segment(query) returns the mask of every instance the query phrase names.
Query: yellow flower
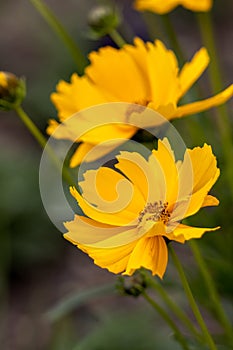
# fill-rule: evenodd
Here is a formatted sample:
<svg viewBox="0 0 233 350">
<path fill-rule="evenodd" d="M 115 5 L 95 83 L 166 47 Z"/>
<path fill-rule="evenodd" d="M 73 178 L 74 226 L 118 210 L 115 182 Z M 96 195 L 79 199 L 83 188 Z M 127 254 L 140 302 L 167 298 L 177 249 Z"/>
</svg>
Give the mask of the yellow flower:
<svg viewBox="0 0 233 350">
<path fill-rule="evenodd" d="M 177 59 L 173 52 L 167 49 L 161 41 L 157 40 L 153 43 L 144 43 L 141 39 L 136 38 L 133 45 L 125 45 L 121 50 L 110 47 L 101 48 L 98 52 L 92 52 L 89 57 L 91 64 L 87 67 L 83 78 L 74 73 L 71 78 L 71 84 L 61 80 L 57 87 L 57 92 L 52 94 L 51 98 L 58 111 L 59 118 L 62 123 L 73 114 L 88 107 L 109 102 L 129 102 L 149 107 L 160 113 L 169 120 L 197 113 L 223 103 L 233 95 L 233 85 L 211 98 L 179 106 L 179 101 L 198 79 L 209 64 L 209 57 L 205 48 L 201 48 L 194 56 L 191 61 L 187 63 L 179 70 Z M 127 125 L 123 128 L 109 125 L 101 129 L 102 141 L 114 138 L 132 137 L 137 131 L 137 127 Z M 100 141 L 95 138 L 92 133 L 87 133 L 84 140 L 80 139 L 76 141 L 83 142 L 78 148 L 71 161 L 71 167 L 79 164 L 84 156 Z M 60 130 L 59 138 L 70 138 L 70 133 L 75 140 L 75 130 L 68 130 L 64 124 L 64 128 Z M 50 136 L 58 125 L 55 120 L 51 120 L 47 131 Z"/>
<path fill-rule="evenodd" d="M 193 238 L 199 238 L 207 231 L 213 231 L 218 228 L 200 228 L 188 226 L 181 223 L 182 219 L 195 214 L 202 207 L 218 205 L 219 201 L 208 193 L 217 179 L 220 173 L 210 146 L 205 144 L 202 148 L 186 149 L 183 161 L 176 161 L 168 140 L 158 141 L 158 150 L 154 150 L 147 160 L 135 152 L 122 152 L 117 157 L 118 162 L 113 169 L 106 167 L 101 167 L 97 170 L 89 170 L 84 175 L 84 181 L 79 183 L 82 190 L 82 196 L 75 188 L 71 188 L 71 193 L 75 198 L 86 216 L 76 215 L 73 221 L 64 224 L 68 232 L 63 236 L 68 240 L 89 255 L 97 265 L 116 274 L 120 273 L 131 275 L 141 267 L 151 270 L 153 275 L 157 275 L 162 278 L 166 269 L 168 257 L 166 240 L 173 240 L 181 243 Z"/>
<path fill-rule="evenodd" d="M 0 71 L 0 110 L 11 110 L 15 108 L 13 107 L 20 105 L 25 96 L 26 92 L 26 89 L 24 80 L 25 79 L 16 77 L 14 74 L 8 72 Z"/>
<path fill-rule="evenodd" d="M 1 72 L 0 70 L 0 87 L 5 88 L 7 88 L 8 84 L 7 76 L 5 72 Z"/>
<path fill-rule="evenodd" d="M 148 10 L 159 14 L 164 14 L 169 12 L 179 5 L 181 5 L 187 9 L 192 11 L 199 12 L 204 12 L 209 11 L 212 7 L 212 5 L 213 1 L 211 0 L 136 0 L 135 3 L 135 8 L 140 11 Z"/>
</svg>

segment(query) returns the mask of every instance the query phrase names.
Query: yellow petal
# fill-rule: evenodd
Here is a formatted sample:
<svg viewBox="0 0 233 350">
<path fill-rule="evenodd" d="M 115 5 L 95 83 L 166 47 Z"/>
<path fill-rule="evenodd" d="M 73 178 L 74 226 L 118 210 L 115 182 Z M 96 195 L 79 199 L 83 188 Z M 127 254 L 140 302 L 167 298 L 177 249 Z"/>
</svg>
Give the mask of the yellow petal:
<svg viewBox="0 0 233 350">
<path fill-rule="evenodd" d="M 180 175 L 183 179 L 187 176 L 185 164 L 191 161 L 192 167 L 192 174 L 188 175 L 193 177 L 193 193 L 199 191 L 203 187 L 210 181 L 214 181 L 209 189 L 210 189 L 217 179 L 219 175 L 219 170 L 217 167 L 217 163 L 216 158 L 213 154 L 212 149 L 210 145 L 204 144 L 204 147 L 196 147 L 193 149 L 187 149 L 186 153 L 184 157 L 183 167 L 181 167 L 180 171 Z"/>
<path fill-rule="evenodd" d="M 129 44 L 124 45 L 124 50 L 129 53 L 133 60 L 134 60 L 138 67 L 141 71 L 144 77 L 144 80 L 148 80 L 149 81 L 148 73 L 147 64 L 145 64 L 147 60 L 147 49 L 146 45 L 144 41 L 137 37 L 135 38 L 134 39 L 134 45 L 127 45 Z M 147 96 L 147 100 L 151 100 L 150 92 L 150 88 L 149 84 L 145 84 L 145 88 L 147 89 L 145 92 L 145 96 Z M 139 103 L 141 101 L 134 101 Z"/>
<path fill-rule="evenodd" d="M 205 198 L 203 204 L 202 202 L 202 207 L 213 206 L 217 206 L 219 205 L 219 201 L 216 197 L 209 195 L 208 194 Z"/>
<path fill-rule="evenodd" d="M 70 167 L 73 168 L 77 166 L 82 162 L 92 162 L 103 157 L 111 152 L 117 147 L 121 145 L 125 140 L 119 140 L 118 142 L 114 142 L 113 144 L 107 142 L 107 143 L 96 145 L 91 144 L 87 142 L 81 143 L 76 150 L 71 158 Z"/>
<path fill-rule="evenodd" d="M 137 227 L 118 227 L 101 223 L 86 217 L 76 215 L 73 221 L 65 222 L 64 225 L 68 231 L 64 236 L 75 245 L 81 244 L 91 248 L 114 248 L 125 245 L 131 243 L 135 241 L 142 236 Z"/>
<path fill-rule="evenodd" d="M 181 235 L 187 240 L 194 238 L 199 238 L 206 232 L 214 231 L 219 229 L 221 227 L 209 228 L 201 228 L 189 226 L 181 224 L 173 231 L 174 236 L 179 236 Z"/>
<path fill-rule="evenodd" d="M 161 236 L 156 236 L 154 237 L 146 238 L 142 238 L 138 241 L 131 254 L 128 262 L 126 270 L 124 274 L 128 275 L 132 275 L 136 270 L 142 267 L 151 270 L 153 275 L 158 275 L 161 279 L 165 272 L 167 264 L 168 258 L 167 248 L 166 244 L 164 240 Z"/>
<path fill-rule="evenodd" d="M 97 221 L 113 225 L 121 226 L 122 225 L 132 225 L 132 222 L 137 221 L 139 213 L 143 209 L 145 202 L 142 196 L 135 186 L 119 173 L 109 168 L 103 167 L 96 171 L 87 171 L 85 174 L 85 180 L 79 184 L 83 190 L 83 197 L 76 190 L 71 188 L 71 194 L 75 197 L 85 214 L 89 217 Z"/>
<path fill-rule="evenodd" d="M 218 168 L 215 156 L 213 155 L 211 147 L 205 144 L 203 147 L 197 147 L 192 150 L 186 150 L 183 163 L 179 167 L 179 199 L 175 205 L 171 217 L 171 222 L 176 222 L 181 220 L 196 213 L 201 207 L 214 204 L 214 206 L 217 200 L 207 196 L 210 190 L 219 177 L 220 172 Z"/>
<path fill-rule="evenodd" d="M 64 123 L 61 124 L 56 121 L 57 120 L 51 119 L 49 120 L 49 124 L 46 131 L 48 135 L 50 135 L 55 138 L 58 139 L 67 139 L 72 141 L 75 142 L 77 141 L 77 133 L 76 133 L 74 128 L 69 127 Z"/>
<path fill-rule="evenodd" d="M 95 248 L 79 244 L 77 245 L 79 249 L 80 249 L 89 255 L 94 261 L 94 263 L 102 268 L 106 268 L 109 271 L 115 274 L 121 273 L 121 272 L 125 271 L 130 255 L 136 243 L 134 242 L 129 244 L 115 248 L 108 248 L 104 249 L 100 248 Z"/>
<path fill-rule="evenodd" d="M 87 67 L 85 71 L 88 77 L 103 91 L 107 91 L 117 98 L 118 101 L 127 102 L 131 102 L 144 101 L 146 98 L 146 93 L 148 90 L 147 82 L 137 64 L 127 50 L 122 49 L 120 50 L 110 47 L 105 47 L 96 52 L 92 52 L 89 57 L 91 64 Z"/>
<path fill-rule="evenodd" d="M 212 5 L 212 0 L 158 0 L 136 0 L 135 3 L 135 8 L 140 11 L 147 10 L 160 14 L 164 14 L 169 12 L 179 5 L 181 5 L 186 8 L 193 11 L 203 12 L 208 11 L 211 9 Z"/>
<path fill-rule="evenodd" d="M 210 10 L 212 6 L 213 1 L 211 0 L 181 0 L 181 4 L 186 8 L 193 11 L 201 12 L 205 12 Z"/>
<path fill-rule="evenodd" d="M 158 139 L 158 151 L 154 150 L 152 151 L 154 156 L 159 163 L 160 166 L 163 172 L 163 174 L 165 181 L 166 200 L 169 204 L 169 207 L 173 205 L 177 198 L 179 188 L 178 187 L 178 170 L 176 166 L 174 155 L 174 154 L 169 143 L 167 139 L 163 139 L 162 141 Z"/>
<path fill-rule="evenodd" d="M 207 51 L 205 48 L 201 48 L 194 56 L 191 61 L 186 63 L 183 67 L 179 75 L 181 93 L 179 97 L 183 96 L 197 80 L 202 74 L 207 67 L 209 63 L 209 56 Z"/>
<path fill-rule="evenodd" d="M 61 121 L 62 121 L 69 117 L 80 110 L 95 105 L 104 103 L 108 101 L 108 94 L 103 94 L 86 76 L 80 77 L 77 74 L 73 74 L 71 78 L 71 83 L 67 83 L 61 80 L 57 86 L 57 92 L 52 94 L 51 95 L 51 99 L 58 111 L 59 116 Z M 112 101 L 116 101 L 113 98 L 112 96 Z"/>
<path fill-rule="evenodd" d="M 175 118 L 179 118 L 185 116 L 201 112 L 211 108 L 215 107 L 224 103 L 228 100 L 233 96 L 233 84 L 227 88 L 213 97 L 200 101 L 195 102 L 181 106 L 178 107 L 176 113 Z"/>
<path fill-rule="evenodd" d="M 97 170 L 91 170 L 87 171 L 84 175 L 84 181 L 80 182 L 79 184 L 83 191 L 82 196 L 90 203 L 94 204 L 100 210 L 117 214 L 117 213 L 121 213 L 121 215 L 124 215 L 124 210 L 131 212 L 133 217 L 136 218 L 138 217 L 138 213 L 142 210 L 145 205 L 145 200 L 140 192 L 136 186 L 135 186 L 127 179 L 118 172 L 112 169 L 105 167 L 101 167 Z"/>
<path fill-rule="evenodd" d="M 165 0 L 167 1 L 161 0 L 136 0 L 135 3 L 135 8 L 140 11 L 147 10 L 160 14 L 164 14 L 169 12 L 173 10 L 175 7 L 179 5 L 180 1 L 181 0 Z"/>
<path fill-rule="evenodd" d="M 93 149 L 94 146 L 91 144 L 87 143 L 83 143 L 81 144 L 80 144 L 74 153 L 71 158 L 70 165 L 71 168 L 73 168 L 79 165 L 83 160 L 83 159 L 91 149 Z"/>
<path fill-rule="evenodd" d="M 148 56 L 147 60 L 148 66 L 148 71 L 150 79 L 151 88 L 152 100 L 156 108 L 161 105 L 167 105 L 170 103 L 174 104 L 177 101 L 179 92 L 178 67 L 177 59 L 172 51 L 166 49 L 166 48 L 162 42 L 156 39 L 155 44 L 147 43 L 148 49 Z"/>
<path fill-rule="evenodd" d="M 135 152 L 122 152 L 116 157 L 119 163 L 115 164 L 115 168 L 119 169 L 139 190 L 142 195 L 146 201 L 148 200 L 149 188 L 150 183 L 149 182 L 149 171 L 148 162 L 139 154 Z"/>
</svg>

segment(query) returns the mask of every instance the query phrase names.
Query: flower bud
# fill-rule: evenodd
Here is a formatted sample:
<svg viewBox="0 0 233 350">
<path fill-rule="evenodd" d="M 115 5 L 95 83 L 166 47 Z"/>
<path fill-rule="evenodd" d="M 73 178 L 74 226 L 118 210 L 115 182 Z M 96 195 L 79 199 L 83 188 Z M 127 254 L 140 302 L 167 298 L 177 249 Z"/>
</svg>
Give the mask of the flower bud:
<svg viewBox="0 0 233 350">
<path fill-rule="evenodd" d="M 97 6 L 92 9 L 89 14 L 88 19 L 88 24 L 91 29 L 90 35 L 94 38 L 99 38 L 104 36 L 108 34 L 113 30 L 117 28 L 117 27 L 120 23 L 120 16 L 118 11 L 108 6 Z"/>
<path fill-rule="evenodd" d="M 140 275 L 140 271 L 136 271 L 132 276 L 120 276 L 118 279 L 117 288 L 121 294 L 124 294 L 131 295 L 135 297 L 139 296 L 147 286 L 146 283 L 144 276 L 141 273 Z"/>
<path fill-rule="evenodd" d="M 20 105 L 26 94 L 26 91 L 25 82 L 23 78 L 19 78 L 14 75 L 14 74 L 7 72 L 0 71 L 0 110 L 11 110 Z"/>
</svg>

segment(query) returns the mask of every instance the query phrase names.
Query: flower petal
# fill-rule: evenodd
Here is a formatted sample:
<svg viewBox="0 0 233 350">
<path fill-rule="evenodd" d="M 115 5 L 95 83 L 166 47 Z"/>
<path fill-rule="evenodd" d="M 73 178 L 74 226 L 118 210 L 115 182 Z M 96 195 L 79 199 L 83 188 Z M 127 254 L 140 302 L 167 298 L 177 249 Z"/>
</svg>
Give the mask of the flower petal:
<svg viewBox="0 0 233 350">
<path fill-rule="evenodd" d="M 79 244 L 77 244 L 77 247 L 90 256 L 94 261 L 94 263 L 102 268 L 106 268 L 109 271 L 116 274 L 123 272 L 126 268 L 130 255 L 136 243 L 132 241 L 132 243 L 122 246 L 115 248 L 105 248 L 107 249 L 99 248 L 95 248 Z"/>
<path fill-rule="evenodd" d="M 154 44 L 150 43 L 147 43 L 148 51 L 148 56 L 147 60 L 148 66 L 148 72 L 150 79 L 152 97 L 152 101 L 154 104 L 156 109 L 161 105 L 165 105 L 172 104 L 176 103 L 178 99 L 179 88 L 178 69 L 178 65 L 176 57 L 172 51 L 167 49 L 161 41 L 156 40 Z"/>
<path fill-rule="evenodd" d="M 91 218 L 97 221 L 113 225 L 121 226 L 122 225 L 130 225 L 137 219 L 140 212 L 144 207 L 145 201 L 137 188 L 127 179 L 117 172 L 112 169 L 104 167 L 102 167 L 97 170 L 92 170 L 88 171 L 84 174 L 85 180 L 79 184 L 83 191 L 82 197 L 75 188 L 71 188 L 71 193 L 77 200 L 84 213 Z"/>
<path fill-rule="evenodd" d="M 216 205 L 216 200 L 207 196 L 210 190 L 219 177 L 220 172 L 217 166 L 216 159 L 212 152 L 211 146 L 205 145 L 202 147 L 197 147 L 192 150 L 187 149 L 184 156 L 184 161 L 179 166 L 179 199 L 174 206 L 170 221 L 175 222 L 180 221 L 184 218 L 195 214 L 201 207 L 209 205 Z"/>
<path fill-rule="evenodd" d="M 140 11 L 147 10 L 160 14 L 165 14 L 171 11 L 176 7 L 179 5 L 181 5 L 186 8 L 193 11 L 208 11 L 211 9 L 212 5 L 212 0 L 158 0 L 136 0 L 135 3 L 135 8 Z"/>
<path fill-rule="evenodd" d="M 83 160 L 83 159 L 92 148 L 93 150 L 94 145 L 87 143 L 81 143 L 77 148 L 76 150 L 72 156 L 70 162 L 70 167 L 73 168 L 79 165 Z"/>
<path fill-rule="evenodd" d="M 206 232 L 215 231 L 219 229 L 221 227 L 209 228 L 201 228 L 189 226 L 181 224 L 173 231 L 174 236 L 178 236 L 182 235 L 183 236 L 185 240 L 189 240 L 193 238 L 199 238 Z"/>
<path fill-rule="evenodd" d="M 179 118 L 185 116 L 201 112 L 211 108 L 215 107 L 224 103 L 228 100 L 233 96 L 233 84 L 227 88 L 214 96 L 204 100 L 195 102 L 181 106 L 178 107 L 176 113 L 175 118 Z"/>
<path fill-rule="evenodd" d="M 89 56 L 91 63 L 86 69 L 85 72 L 90 79 L 103 91 L 110 92 L 118 101 L 127 102 L 131 102 L 144 101 L 148 90 L 147 80 L 144 77 L 136 62 L 128 52 L 128 47 L 126 51 L 124 48 L 120 50 L 110 47 L 105 47 L 96 52 L 92 52 Z M 111 75 L 109 75 L 109 71 L 111 71 Z"/>
<path fill-rule="evenodd" d="M 209 63 L 209 56 L 207 51 L 205 48 L 201 48 L 194 56 L 191 61 L 186 63 L 181 70 L 179 76 L 180 83 L 181 93 L 179 97 L 183 96 L 197 80 L 202 74 L 207 67 Z"/>
<path fill-rule="evenodd" d="M 204 147 L 196 147 L 193 149 L 187 149 L 184 157 L 184 161 L 180 169 L 180 175 L 181 179 L 185 179 L 187 176 L 187 169 L 186 164 L 191 161 L 192 168 L 193 186 L 192 192 L 194 193 L 198 191 L 208 183 L 209 183 L 209 190 L 216 181 L 220 173 L 217 167 L 217 163 L 216 158 L 213 154 L 212 149 L 210 145 L 204 144 Z"/>
<path fill-rule="evenodd" d="M 104 224 L 83 216 L 76 215 L 73 221 L 68 222 L 64 223 L 64 225 L 68 231 L 65 235 L 65 238 L 77 245 L 79 244 L 94 248 L 114 248 L 125 245 L 138 240 L 142 235 L 140 231 L 135 227 L 120 227 Z"/>
<path fill-rule="evenodd" d="M 160 14 L 164 14 L 169 12 L 173 10 L 174 8 L 180 4 L 180 0 L 165 0 L 167 1 L 161 0 L 136 0 L 135 4 L 135 8 L 140 11 L 147 10 Z"/>
<path fill-rule="evenodd" d="M 158 150 L 153 150 L 152 152 L 154 156 L 158 162 L 162 170 L 164 179 L 165 179 L 165 189 L 166 197 L 164 198 L 169 204 L 169 206 L 173 206 L 177 198 L 178 192 L 178 170 L 176 166 L 174 155 L 174 154 L 169 143 L 167 139 L 166 138 L 162 140 L 158 140 Z M 161 180 L 158 186 L 159 188 L 161 185 Z"/>
<path fill-rule="evenodd" d="M 61 121 L 65 121 L 64 120 L 80 110 L 95 105 L 104 103 L 108 101 L 108 96 L 102 93 L 86 76 L 80 77 L 76 74 L 73 74 L 71 78 L 71 84 L 64 81 L 60 81 L 57 86 L 57 92 L 52 94 L 51 95 L 51 99 L 56 108 L 57 108 L 59 117 Z M 114 99 L 111 101 L 115 101 Z"/>
<path fill-rule="evenodd" d="M 115 166 L 115 168 L 119 169 L 139 190 L 146 201 L 148 201 L 149 189 L 151 177 L 151 170 L 148 163 L 145 158 L 144 158 L 139 154 L 135 152 L 126 152 L 122 151 L 117 157 L 118 162 Z M 155 175 L 153 172 L 153 176 Z"/>
<path fill-rule="evenodd" d="M 181 4 L 186 8 L 193 11 L 202 12 L 202 11 L 205 12 L 210 10 L 212 6 L 213 1 L 211 0 L 181 0 Z"/>
<path fill-rule="evenodd" d="M 205 198 L 203 204 L 202 202 L 202 207 L 213 206 L 218 206 L 219 204 L 219 200 L 215 197 L 211 195 L 207 195 Z"/>
<path fill-rule="evenodd" d="M 124 274 L 128 275 L 132 275 L 136 270 L 142 267 L 151 270 L 153 275 L 158 275 L 161 279 L 165 272 L 168 260 L 168 255 L 167 248 L 166 244 L 164 240 L 161 236 L 154 236 L 156 237 L 143 238 L 138 241 L 131 254 L 128 262 L 126 270 Z"/>
</svg>

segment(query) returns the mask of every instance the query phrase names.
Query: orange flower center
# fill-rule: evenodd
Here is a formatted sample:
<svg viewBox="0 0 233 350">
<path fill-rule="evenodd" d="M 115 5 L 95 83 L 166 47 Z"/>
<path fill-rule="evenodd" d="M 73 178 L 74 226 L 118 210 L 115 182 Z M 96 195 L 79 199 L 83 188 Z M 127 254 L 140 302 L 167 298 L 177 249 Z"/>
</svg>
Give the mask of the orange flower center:
<svg viewBox="0 0 233 350">
<path fill-rule="evenodd" d="M 171 215 L 170 214 L 167 208 L 168 206 L 168 202 L 162 203 L 162 201 L 157 201 L 159 202 L 149 203 L 147 204 L 143 210 L 139 213 L 138 221 L 140 224 L 143 220 L 148 221 L 150 220 L 155 222 L 160 221 L 161 221 L 166 225 L 168 222 Z"/>
</svg>

